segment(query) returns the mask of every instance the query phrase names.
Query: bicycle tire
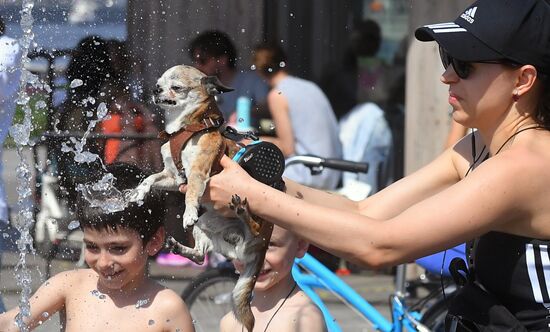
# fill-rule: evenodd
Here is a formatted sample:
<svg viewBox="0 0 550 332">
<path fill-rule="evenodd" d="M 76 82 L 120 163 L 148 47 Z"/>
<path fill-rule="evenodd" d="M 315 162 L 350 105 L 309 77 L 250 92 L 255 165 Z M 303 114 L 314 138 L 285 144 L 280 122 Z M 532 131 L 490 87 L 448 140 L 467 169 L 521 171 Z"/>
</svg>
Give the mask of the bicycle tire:
<svg viewBox="0 0 550 332">
<path fill-rule="evenodd" d="M 191 280 L 190 284 L 186 286 L 181 295 L 182 298 L 188 307 L 194 322 L 195 328 L 197 332 L 204 331 L 212 331 L 219 330 L 219 323 L 222 317 L 231 310 L 231 292 L 235 286 L 238 276 L 233 269 L 221 269 L 217 268 L 204 271 L 196 277 Z"/>
<path fill-rule="evenodd" d="M 430 307 L 422 316 L 420 322 L 430 329 L 433 332 L 445 332 L 445 319 L 448 309 L 448 303 L 453 297 L 455 293 L 451 293 L 447 294 L 446 298 L 441 297 L 435 302 Z"/>
</svg>

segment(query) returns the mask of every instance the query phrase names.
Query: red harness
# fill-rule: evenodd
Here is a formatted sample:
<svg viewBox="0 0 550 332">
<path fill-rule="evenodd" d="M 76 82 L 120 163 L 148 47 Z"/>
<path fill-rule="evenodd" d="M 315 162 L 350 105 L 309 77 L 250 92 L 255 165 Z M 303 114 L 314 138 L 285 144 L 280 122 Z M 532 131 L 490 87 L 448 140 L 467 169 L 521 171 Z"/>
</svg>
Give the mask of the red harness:
<svg viewBox="0 0 550 332">
<path fill-rule="evenodd" d="M 178 171 L 183 174 L 183 166 L 181 158 L 181 152 L 189 140 L 196 134 L 201 132 L 215 129 L 217 130 L 224 122 L 223 116 L 217 107 L 209 107 L 208 111 L 204 113 L 200 122 L 184 126 L 177 132 L 169 134 L 164 131 L 160 132 L 158 137 L 165 141 L 169 141 L 171 154 L 174 163 Z M 216 161 L 212 166 L 212 175 L 221 172 L 222 168 L 219 161 L 225 152 L 225 143 L 223 143 L 218 154 Z"/>
</svg>

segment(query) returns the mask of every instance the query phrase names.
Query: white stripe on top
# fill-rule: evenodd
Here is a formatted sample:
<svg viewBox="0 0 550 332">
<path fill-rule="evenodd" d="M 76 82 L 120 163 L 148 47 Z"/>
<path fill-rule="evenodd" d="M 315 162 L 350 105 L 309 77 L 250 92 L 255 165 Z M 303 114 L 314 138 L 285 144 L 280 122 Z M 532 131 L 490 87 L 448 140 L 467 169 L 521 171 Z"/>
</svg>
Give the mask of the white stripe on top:
<svg viewBox="0 0 550 332">
<path fill-rule="evenodd" d="M 539 284 L 538 273 L 535 261 L 535 252 L 533 244 L 528 243 L 526 246 L 526 261 L 527 269 L 534 297 L 536 302 L 543 304 L 546 308 L 550 308 L 550 303 L 545 303 L 542 294 L 541 285 Z M 539 245 L 541 258 L 541 262 L 543 266 L 543 271 L 539 272 L 543 273 L 547 289 L 549 295 L 550 293 L 550 289 L 548 288 L 550 283 L 550 259 L 548 253 L 548 249 L 547 245 Z"/>
<path fill-rule="evenodd" d="M 444 33 L 461 32 L 466 32 L 467 30 L 463 28 L 448 28 L 446 29 L 433 29 L 433 32 L 436 33 Z"/>
</svg>

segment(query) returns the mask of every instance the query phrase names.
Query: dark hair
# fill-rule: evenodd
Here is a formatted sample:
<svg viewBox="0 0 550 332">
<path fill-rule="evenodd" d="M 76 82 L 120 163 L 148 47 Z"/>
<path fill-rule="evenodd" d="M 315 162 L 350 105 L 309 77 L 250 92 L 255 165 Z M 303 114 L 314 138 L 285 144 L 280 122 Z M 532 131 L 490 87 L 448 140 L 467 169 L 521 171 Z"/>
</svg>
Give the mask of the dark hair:
<svg viewBox="0 0 550 332">
<path fill-rule="evenodd" d="M 4 33 L 5 29 L 5 24 L 1 16 L 0 17 L 0 35 L 1 37 Z"/>
<path fill-rule="evenodd" d="M 228 57 L 228 66 L 235 69 L 236 65 L 237 53 L 235 47 L 226 33 L 216 30 L 209 30 L 203 32 L 190 42 L 189 53 L 193 61 L 215 57 L 216 58 L 224 56 L 224 55 Z M 199 58 L 196 60 L 197 54 Z"/>
<path fill-rule="evenodd" d="M 544 74 L 539 74 L 540 82 L 540 93 L 535 115 L 535 119 L 539 125 L 545 128 L 550 130 L 550 75 Z"/>
<path fill-rule="evenodd" d="M 368 19 L 358 23 L 351 33 L 350 44 L 352 51 L 355 56 L 372 56 L 376 55 L 380 47 L 381 43 L 381 30 L 379 25 L 375 20 Z"/>
<path fill-rule="evenodd" d="M 106 40 L 98 36 L 90 36 L 81 40 L 73 51 L 71 60 L 67 69 L 67 80 L 70 82 L 75 79 L 81 79 L 84 83 L 75 89 L 70 89 L 68 94 L 71 102 L 79 102 L 88 97 L 98 98 L 100 92 L 101 86 L 112 76 L 113 72 L 109 57 L 109 51 Z"/>
<path fill-rule="evenodd" d="M 256 70 L 268 77 L 273 76 L 277 72 L 286 68 L 287 57 L 283 49 L 279 44 L 275 43 L 268 43 L 270 42 L 260 44 L 255 47 L 254 52 L 253 60 Z"/>
<path fill-rule="evenodd" d="M 81 229 L 91 229 L 101 231 L 115 231 L 119 229 L 130 229 L 136 231 L 140 236 L 145 245 L 163 224 L 164 216 L 164 201 L 159 193 L 152 190 L 146 197 L 143 204 L 135 203 L 131 203 L 122 211 L 112 213 L 108 213 L 99 208 L 93 207 L 80 195 L 78 200 L 82 211 L 80 213 L 80 225 Z M 146 176 L 141 169 L 134 165 L 123 163 L 115 163 L 107 166 L 107 171 L 111 173 L 116 179 L 114 186 L 121 191 L 135 188 Z"/>
</svg>

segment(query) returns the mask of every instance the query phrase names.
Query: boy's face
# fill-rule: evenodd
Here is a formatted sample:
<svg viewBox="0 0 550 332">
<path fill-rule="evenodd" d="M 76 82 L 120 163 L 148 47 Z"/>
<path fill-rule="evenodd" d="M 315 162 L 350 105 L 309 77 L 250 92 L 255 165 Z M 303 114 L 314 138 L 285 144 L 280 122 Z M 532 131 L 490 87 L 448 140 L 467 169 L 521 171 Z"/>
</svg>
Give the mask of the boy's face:
<svg viewBox="0 0 550 332">
<path fill-rule="evenodd" d="M 255 290 L 260 291 L 266 291 L 279 282 L 290 274 L 295 257 L 303 257 L 308 247 L 308 243 L 299 238 L 292 233 L 275 225 L 273 231 L 262 269 L 256 281 Z"/>
<path fill-rule="evenodd" d="M 145 275 L 145 267 L 148 256 L 153 255 L 162 247 L 163 241 L 163 234 L 162 229 L 158 231 L 148 243 L 144 247 L 143 242 L 138 233 L 134 230 L 119 228 L 115 231 L 100 230 L 100 231 L 89 228 L 84 228 L 85 257 L 86 263 L 99 275 L 99 285 L 112 290 L 129 290 L 137 287 L 141 282 Z"/>
</svg>

